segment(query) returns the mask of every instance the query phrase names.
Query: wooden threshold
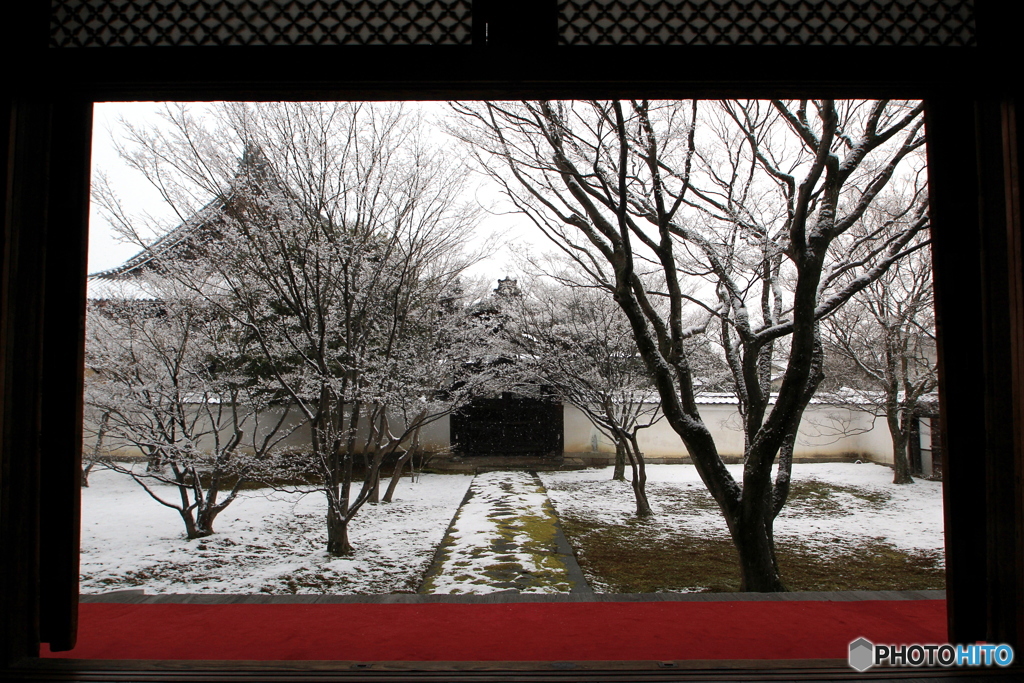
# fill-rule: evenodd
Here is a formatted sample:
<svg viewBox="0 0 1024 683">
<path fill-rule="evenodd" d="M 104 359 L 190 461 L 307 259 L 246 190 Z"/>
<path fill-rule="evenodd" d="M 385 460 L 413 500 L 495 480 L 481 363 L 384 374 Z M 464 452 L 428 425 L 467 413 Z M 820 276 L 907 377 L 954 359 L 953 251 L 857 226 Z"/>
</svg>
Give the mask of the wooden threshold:
<svg viewBox="0 0 1024 683">
<path fill-rule="evenodd" d="M 1019 670 L 993 669 L 881 668 L 858 673 L 840 659 L 784 660 L 577 661 L 535 662 L 365 662 L 343 661 L 211 661 L 157 660 L 62 660 L 26 660 L 6 672 L 14 679 L 29 681 L 228 681 L 286 682 L 295 681 L 446 681 L 484 683 L 507 681 L 511 683 L 531 683 L 543 681 L 573 682 L 682 681 L 740 681 L 744 680 L 795 681 L 977 680 L 982 679 L 1019 680 Z"/>
</svg>

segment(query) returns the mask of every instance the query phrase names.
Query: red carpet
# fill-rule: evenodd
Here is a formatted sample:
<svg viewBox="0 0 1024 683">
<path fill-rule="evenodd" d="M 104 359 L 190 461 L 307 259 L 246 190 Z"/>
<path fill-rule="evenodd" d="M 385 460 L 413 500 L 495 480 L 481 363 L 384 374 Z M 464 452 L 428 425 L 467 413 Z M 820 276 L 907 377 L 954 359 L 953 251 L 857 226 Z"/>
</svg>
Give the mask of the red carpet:
<svg viewBox="0 0 1024 683">
<path fill-rule="evenodd" d="M 46 653 L 42 656 L 105 659 L 318 660 L 375 661 L 487 661 L 771 659 L 846 658 L 850 641 L 862 636 L 876 643 L 946 642 L 946 606 L 944 600 L 835 602 L 797 601 L 651 602 L 461 604 L 227 604 L 219 605 L 82 603 L 77 648 L 67 653 Z"/>
</svg>

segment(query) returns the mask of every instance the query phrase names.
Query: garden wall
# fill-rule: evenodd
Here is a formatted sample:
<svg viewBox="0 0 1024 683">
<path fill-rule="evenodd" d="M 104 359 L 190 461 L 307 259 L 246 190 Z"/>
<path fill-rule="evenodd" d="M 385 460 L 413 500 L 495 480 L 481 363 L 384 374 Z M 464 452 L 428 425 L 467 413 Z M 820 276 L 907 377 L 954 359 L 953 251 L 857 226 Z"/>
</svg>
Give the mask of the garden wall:
<svg viewBox="0 0 1024 683">
<path fill-rule="evenodd" d="M 805 411 L 794 452 L 794 459 L 806 461 L 838 461 L 867 460 L 889 464 L 893 463 L 891 441 L 884 419 L 874 419 L 868 412 L 813 403 Z M 564 405 L 565 453 L 566 464 L 573 462 L 593 466 L 609 463 L 614 460 L 615 445 L 595 427 L 580 410 L 573 406 Z M 740 418 L 736 404 L 722 402 L 700 405 L 700 413 L 711 431 L 722 457 L 728 462 L 742 461 L 743 437 Z M 648 463 L 689 462 L 689 456 L 680 438 L 663 418 L 655 424 L 639 432 L 638 443 Z"/>
<path fill-rule="evenodd" d="M 309 425 L 305 424 L 300 412 L 294 409 L 284 416 L 281 433 L 291 432 L 279 441 L 279 447 L 295 451 L 308 450 L 311 442 Z M 253 443 L 266 437 L 282 417 L 284 408 L 276 408 L 260 413 L 257 421 L 248 420 L 243 427 L 244 437 L 240 449 L 249 452 L 253 451 Z M 449 416 L 444 416 L 422 427 L 420 438 L 420 447 L 428 451 L 447 451 L 449 443 Z M 107 435 L 104 445 L 103 454 L 118 459 L 131 459 L 144 457 L 137 447 L 116 442 Z M 84 456 L 88 458 L 95 447 L 99 417 L 87 410 L 85 417 L 84 442 Z M 399 414 L 389 414 L 392 432 L 404 429 L 404 421 Z M 199 448 L 211 451 L 215 439 L 211 434 L 199 440 Z M 364 421 L 358 432 L 360 442 L 365 443 L 368 426 Z M 230 436 L 230 430 L 226 428 L 221 431 L 221 438 L 225 439 Z M 208 419 L 200 416 L 200 422 L 210 423 Z"/>
<path fill-rule="evenodd" d="M 795 459 L 807 462 L 867 460 L 885 464 L 892 464 L 891 441 L 884 419 L 873 419 L 868 412 L 812 403 L 805 412 L 794 452 Z M 538 462 L 537 465 L 576 466 L 602 466 L 614 461 L 615 445 L 597 430 L 580 410 L 570 405 L 564 405 L 564 453 L 561 463 Z M 737 406 L 733 403 L 718 402 L 700 405 L 701 414 L 711 430 L 722 457 L 728 462 L 742 461 L 743 439 Z M 652 464 L 689 462 L 689 456 L 681 440 L 665 420 L 639 432 L 638 442 L 647 461 Z M 450 444 L 450 420 L 447 415 L 423 427 L 420 439 L 422 448 L 442 455 L 436 462 L 441 467 L 446 460 L 453 460 L 452 465 L 463 463 L 463 459 L 447 457 Z M 309 426 L 301 424 L 300 414 L 293 410 L 285 424 L 294 430 L 280 445 L 297 450 L 308 448 L 310 443 Z M 133 447 L 107 441 L 105 448 L 107 454 L 119 458 L 141 457 L 141 453 Z M 282 408 L 260 414 L 256 435 L 263 435 L 280 416 Z M 85 456 L 89 456 L 95 444 L 96 418 L 86 415 Z M 402 428 L 403 422 L 398 415 L 391 417 L 393 430 Z M 208 449 L 213 441 L 211 436 L 200 444 Z M 251 426 L 244 442 L 252 444 Z M 474 458 L 465 459 L 465 465 L 478 464 Z"/>
</svg>

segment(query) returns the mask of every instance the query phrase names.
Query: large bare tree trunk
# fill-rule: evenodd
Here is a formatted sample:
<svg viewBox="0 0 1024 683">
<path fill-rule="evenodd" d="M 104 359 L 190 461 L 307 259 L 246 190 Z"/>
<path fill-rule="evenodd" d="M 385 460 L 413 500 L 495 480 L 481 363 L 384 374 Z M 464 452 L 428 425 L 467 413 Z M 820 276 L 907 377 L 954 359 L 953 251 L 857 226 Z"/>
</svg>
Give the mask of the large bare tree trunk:
<svg viewBox="0 0 1024 683">
<path fill-rule="evenodd" d="M 332 555 L 343 556 L 352 553 L 352 548 L 348 539 L 347 528 L 353 470 L 353 458 L 362 405 L 358 400 L 351 404 L 347 429 L 343 430 L 345 405 L 331 406 L 328 393 L 325 389 L 321 394 L 320 421 L 330 419 L 329 415 L 336 414 L 338 429 L 332 429 L 332 439 L 327 440 L 316 426 L 312 431 L 314 452 L 322 452 L 329 448 L 331 455 L 320 459 L 326 466 L 321 473 L 324 478 L 324 493 L 327 499 L 328 509 L 326 517 L 327 537 L 327 552 Z"/>
<path fill-rule="evenodd" d="M 778 592 L 787 590 L 780 578 L 775 556 L 770 514 L 763 502 L 750 498 L 744 498 L 741 502 L 739 517 L 729 524 L 738 554 L 741 573 L 740 592 Z"/>
<path fill-rule="evenodd" d="M 373 481 L 369 497 L 369 502 L 375 504 L 380 503 L 380 478 L 378 469 L 373 469 L 372 474 L 368 473 L 366 476 L 372 477 Z"/>
<path fill-rule="evenodd" d="M 81 487 L 89 487 L 89 476 L 93 467 L 99 459 L 102 451 L 104 438 L 105 438 L 110 418 L 110 411 L 104 411 L 99 424 L 96 441 L 90 457 L 87 462 L 83 462 L 82 470 L 81 483 Z"/>
<path fill-rule="evenodd" d="M 771 514 L 760 501 L 744 498 L 741 502 L 739 516 L 729 524 L 734 544 L 738 552 L 741 575 L 740 592 L 778 592 L 787 590 L 781 580 L 776 559 Z"/>
<path fill-rule="evenodd" d="M 383 458 L 382 445 L 385 437 L 388 433 L 389 425 L 386 413 L 386 406 L 380 406 L 375 409 L 370 421 L 371 433 L 367 440 L 367 446 L 364 450 L 364 476 L 370 480 L 370 490 L 368 502 L 375 504 L 380 502 L 380 466 Z"/>
<path fill-rule="evenodd" d="M 192 540 L 207 537 L 213 533 L 212 528 L 207 528 L 202 526 L 201 522 L 197 520 L 193 513 L 192 509 L 186 509 L 184 510 L 179 510 L 180 515 L 184 523 L 186 530 L 186 535 L 187 539 Z M 212 525 L 212 518 L 210 522 Z"/>
<path fill-rule="evenodd" d="M 389 503 L 393 501 L 393 496 L 401 477 L 406 464 L 412 459 L 416 449 L 412 446 L 406 450 L 396 463 L 388 486 L 383 497 L 381 498 L 381 502 L 385 503 Z"/>
</svg>

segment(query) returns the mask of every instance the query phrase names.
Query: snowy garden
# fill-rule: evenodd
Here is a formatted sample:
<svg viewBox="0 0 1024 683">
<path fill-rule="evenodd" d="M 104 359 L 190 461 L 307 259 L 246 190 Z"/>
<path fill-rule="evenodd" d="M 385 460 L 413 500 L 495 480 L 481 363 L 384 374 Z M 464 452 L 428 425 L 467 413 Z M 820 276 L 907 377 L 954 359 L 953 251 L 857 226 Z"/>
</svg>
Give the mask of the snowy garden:
<svg viewBox="0 0 1024 683">
<path fill-rule="evenodd" d="M 591 590 L 601 593 L 620 592 L 624 577 L 598 573 L 601 567 L 588 562 L 586 537 L 571 534 L 572 529 L 616 529 L 626 532 L 651 555 L 663 550 L 680 534 L 729 541 L 724 524 L 691 465 L 657 465 L 648 467 L 648 490 L 654 516 L 638 522 L 629 483 L 612 481 L 610 468 L 538 473 L 544 489 L 518 484 L 515 491 L 501 490 L 501 473 L 481 474 L 479 490 L 459 509 L 474 478 L 465 474 L 424 474 L 402 480 L 392 503 L 366 506 L 351 528 L 352 556 L 341 558 L 325 553 L 324 496 L 246 489 L 218 520 L 218 532 L 204 539 L 185 540 L 177 514 L 155 503 L 129 476 L 106 470 L 95 471 L 83 493 L 82 552 L 82 591 L 91 594 L 136 588 L 150 593 L 381 594 L 418 592 L 460 594 L 515 590 L 525 593 L 568 592 L 566 578 L 528 522 L 545 516 L 546 501 L 567 532 Z M 880 563 L 874 575 L 841 584 L 842 589 L 943 588 L 941 483 L 921 480 L 910 486 L 893 485 L 891 469 L 870 463 L 801 464 L 794 468 L 794 485 L 823 484 L 790 501 L 775 523 L 777 543 L 800 540 L 822 563 L 860 551 L 877 560 L 886 552 L 928 564 L 932 583 L 890 584 L 889 565 Z M 689 581 L 687 562 L 699 562 L 700 546 L 675 561 L 677 569 L 659 589 L 679 591 L 721 590 Z M 517 572 L 530 580 L 510 589 L 507 580 L 495 580 L 496 572 L 508 574 L 511 559 Z M 496 538 L 514 547 L 495 548 Z"/>
<path fill-rule="evenodd" d="M 85 434 L 82 581 L 84 591 L 385 594 L 398 593 L 750 591 L 942 588 L 941 488 L 924 462 L 923 421 L 938 416 L 923 103 L 911 101 L 449 102 L 433 121 L 418 107 L 395 103 L 166 103 L 158 120 L 122 124 L 116 151 L 170 210 L 163 222 L 144 206 L 133 212 L 107 177 L 96 174 L 93 209 L 137 254 L 90 276 L 85 353 Z M 879 458 L 867 450 L 809 451 L 800 431 L 811 403 L 835 409 L 818 437 L 833 444 L 876 424 L 888 431 L 884 466 L 853 461 Z M 543 253 L 519 244 L 493 290 L 498 244 L 526 228 L 545 242 Z M 712 395 L 735 406 L 727 437 L 702 399 Z M 585 416 L 588 437 L 567 442 L 563 406 Z M 671 458 L 651 465 L 642 446 L 656 429 Z M 501 213 L 522 223 L 488 232 L 482 226 Z"/>
</svg>

